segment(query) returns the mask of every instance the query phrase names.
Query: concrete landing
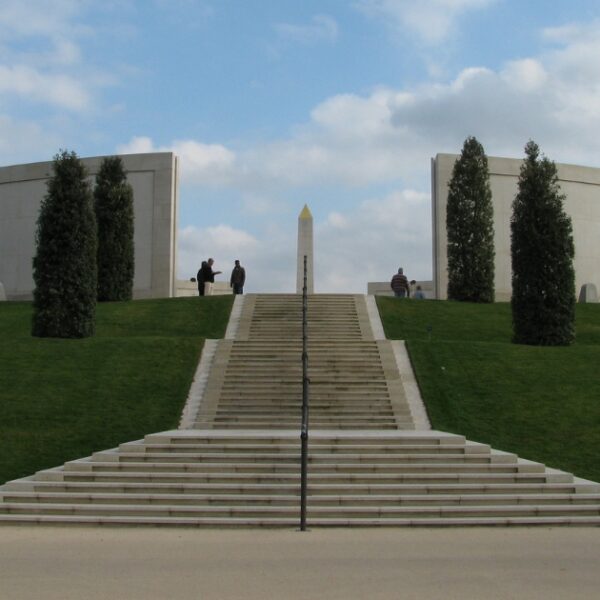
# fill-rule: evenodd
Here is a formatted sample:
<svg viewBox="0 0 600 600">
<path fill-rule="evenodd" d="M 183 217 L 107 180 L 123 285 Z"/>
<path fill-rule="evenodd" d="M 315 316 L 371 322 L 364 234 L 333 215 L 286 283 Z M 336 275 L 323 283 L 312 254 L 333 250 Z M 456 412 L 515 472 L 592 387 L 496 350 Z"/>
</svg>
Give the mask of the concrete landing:
<svg viewBox="0 0 600 600">
<path fill-rule="evenodd" d="M 294 531 L 250 530 L 97 529 L 68 528 L 0 527 L 0 597 L 13 600 L 105 600 L 173 600 L 199 598 L 203 600 L 306 599 L 348 600 L 353 598 L 419 600 L 517 599 L 542 600 L 587 600 L 597 598 L 600 587 L 600 529 L 516 529 L 370 530 L 360 529 L 316 530 L 303 533 Z"/>
</svg>

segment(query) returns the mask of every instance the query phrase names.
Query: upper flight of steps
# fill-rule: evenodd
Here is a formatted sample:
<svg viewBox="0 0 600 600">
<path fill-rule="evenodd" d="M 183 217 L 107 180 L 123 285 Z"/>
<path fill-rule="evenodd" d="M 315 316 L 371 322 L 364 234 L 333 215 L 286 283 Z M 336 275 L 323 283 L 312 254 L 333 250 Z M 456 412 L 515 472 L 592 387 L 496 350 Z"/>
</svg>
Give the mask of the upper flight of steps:
<svg viewBox="0 0 600 600">
<path fill-rule="evenodd" d="M 298 429 L 300 425 L 302 394 L 302 297 L 298 295 L 250 295 L 245 297 L 238 331 L 234 340 L 219 341 L 200 411 L 193 426 L 197 429 Z M 414 429 L 391 348 L 387 341 L 374 341 L 363 295 L 311 295 L 308 299 L 308 373 L 310 380 L 310 429 Z"/>
</svg>

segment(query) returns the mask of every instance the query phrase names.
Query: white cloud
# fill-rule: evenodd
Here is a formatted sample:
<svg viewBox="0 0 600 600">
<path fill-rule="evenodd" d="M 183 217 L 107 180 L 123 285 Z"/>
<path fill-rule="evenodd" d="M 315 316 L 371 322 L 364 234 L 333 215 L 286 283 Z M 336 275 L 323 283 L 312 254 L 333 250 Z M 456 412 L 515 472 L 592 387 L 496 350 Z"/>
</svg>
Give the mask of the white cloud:
<svg viewBox="0 0 600 600">
<path fill-rule="evenodd" d="M 61 139 L 56 135 L 43 129 L 36 123 L 19 121 L 5 115 L 0 115 L 0 165 L 15 164 L 22 162 L 30 162 L 38 160 L 48 160 L 48 157 L 55 154 L 61 143 Z"/>
<path fill-rule="evenodd" d="M 600 60 L 600 22 L 593 27 L 597 35 L 590 35 L 590 25 L 579 37 L 576 31 L 570 31 L 569 39 L 576 40 L 537 56 L 508 62 L 496 70 L 479 67 L 466 68 L 446 84 L 430 83 L 403 90 L 379 89 L 366 96 L 347 94 L 331 97 L 313 109 L 310 121 L 288 138 L 254 150 L 253 156 L 239 158 L 272 180 L 279 178 L 293 185 L 306 185 L 326 182 L 339 185 L 365 185 L 401 180 L 407 184 L 425 187 L 429 171 L 429 158 L 439 152 L 458 152 L 467 135 L 477 135 L 489 154 L 520 156 L 524 145 L 531 138 L 539 142 L 546 154 L 558 162 L 579 162 L 592 165 L 600 163 Z"/>
<path fill-rule="evenodd" d="M 7 67 L 0 64 L 0 94 L 14 94 L 27 99 L 33 99 L 55 105 L 62 108 L 79 111 L 87 108 L 90 103 L 90 97 L 88 93 L 80 83 L 72 77 L 58 74 L 44 74 L 32 68 L 24 66 Z"/>
<path fill-rule="evenodd" d="M 387 281 L 399 266 L 403 266 L 410 279 L 431 279 L 431 251 L 430 196 L 426 193 L 409 190 L 394 191 L 382 198 L 375 198 L 361 203 L 358 207 L 343 214 L 332 212 L 325 222 L 315 227 L 315 286 L 319 292 L 350 292 L 366 293 L 366 281 Z"/>
<path fill-rule="evenodd" d="M 195 28 L 203 26 L 214 16 L 215 12 L 214 8 L 205 2 L 197 0 L 154 0 L 154 4 L 159 10 L 163 11 L 170 23 L 178 27 Z"/>
<path fill-rule="evenodd" d="M 172 151 L 180 158 L 180 172 L 183 182 L 187 183 L 208 184 L 220 184 L 227 183 L 236 160 L 236 154 L 221 144 L 206 144 L 193 140 L 177 140 L 168 145 L 156 146 L 150 137 L 140 136 L 131 139 L 128 143 L 118 146 L 117 152 L 123 154 L 143 153 Z"/>
<path fill-rule="evenodd" d="M 313 44 L 321 42 L 335 42 L 338 36 L 339 30 L 337 22 L 331 16 L 320 14 L 313 16 L 310 24 L 306 25 L 301 25 L 286 23 L 279 23 L 274 26 L 280 37 L 295 42 L 306 44 Z"/>
<path fill-rule="evenodd" d="M 219 182 L 227 178 L 235 162 L 235 154 L 223 145 L 217 144 L 205 144 L 191 140 L 175 141 L 172 148 L 180 157 L 181 161 L 182 177 L 188 180 L 202 182 Z"/>
<path fill-rule="evenodd" d="M 95 30 L 84 23 L 84 17 L 95 8 L 92 3 L 75 0 L 54 0 L 50 3 L 46 0 L 1 0 L 0 10 L 0 99 L 16 97 L 70 111 L 84 111 L 94 107 L 94 97 L 98 89 L 114 84 L 116 79 L 114 72 L 102 71 L 86 62 L 80 43 L 94 36 Z M 110 10 L 104 2 L 97 10 Z"/>
<path fill-rule="evenodd" d="M 160 151 L 155 148 L 152 138 L 145 136 L 136 136 L 128 142 L 117 147 L 117 152 L 120 154 L 127 154 L 150 153 Z"/>
<path fill-rule="evenodd" d="M 195 277 L 202 261 L 212 256 L 215 260 L 214 269 L 223 273 L 216 278 L 217 281 L 228 281 L 235 260 L 239 259 L 247 272 L 245 291 L 275 292 L 290 291 L 295 284 L 295 245 L 290 242 L 289 233 L 278 230 L 269 230 L 259 238 L 243 230 L 221 224 L 206 228 L 186 227 L 178 232 L 178 277 L 184 279 Z"/>
<path fill-rule="evenodd" d="M 20 0 L 3 0 L 0 6 L 0 29 L 3 39 L 12 39 L 26 37 L 44 37 L 54 39 L 64 36 L 70 36 L 77 32 L 85 31 L 87 29 L 74 23 L 75 18 L 80 14 L 85 4 L 77 0 L 53 0 L 51 5 L 45 0 L 28 0 L 24 2 Z"/>
<path fill-rule="evenodd" d="M 58 39 L 55 44 L 55 51 L 53 59 L 56 63 L 64 65 L 73 65 L 81 62 L 82 55 L 79 46 L 71 41 L 63 39 Z"/>
<path fill-rule="evenodd" d="M 581 39 L 571 30 L 567 39 L 575 40 L 540 55 L 507 62 L 496 70 L 475 66 L 464 69 L 447 83 L 430 83 L 399 90 L 379 88 L 367 95 L 343 94 L 331 97 L 314 107 L 307 122 L 293 129 L 288 137 L 235 150 L 219 144 L 206 144 L 192 140 L 172 142 L 168 147 L 182 156 L 182 171 L 187 181 L 203 184 L 217 184 L 235 188 L 252 197 L 262 198 L 261 205 L 269 206 L 268 199 L 285 189 L 324 185 L 334 185 L 343 188 L 385 184 L 428 190 L 429 158 L 440 152 L 458 152 L 467 135 L 476 135 L 490 155 L 520 156 L 527 139 L 535 139 L 546 154 L 558 162 L 579 162 L 592 165 L 600 163 L 600 42 L 600 24 L 596 24 L 597 38 L 589 34 L 589 25 Z M 151 151 L 155 145 L 146 140 L 144 150 Z"/>
<path fill-rule="evenodd" d="M 366 14 L 381 18 L 391 23 L 399 30 L 412 32 L 424 43 L 428 45 L 436 45 L 441 43 L 455 31 L 457 21 L 461 15 L 470 10 L 485 9 L 497 0 L 358 0 L 356 6 Z"/>
<path fill-rule="evenodd" d="M 531 58 L 509 62 L 500 75 L 507 81 L 508 85 L 527 93 L 533 92 L 542 88 L 547 81 L 548 77 L 544 68 L 539 61 Z"/>
</svg>

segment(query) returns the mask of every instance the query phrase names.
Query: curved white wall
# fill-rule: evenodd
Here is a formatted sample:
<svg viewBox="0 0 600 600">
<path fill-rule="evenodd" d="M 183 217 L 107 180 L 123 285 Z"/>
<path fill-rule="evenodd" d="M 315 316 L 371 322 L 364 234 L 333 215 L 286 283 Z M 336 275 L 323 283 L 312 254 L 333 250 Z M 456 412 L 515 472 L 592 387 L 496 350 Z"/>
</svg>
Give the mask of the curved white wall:
<svg viewBox="0 0 600 600">
<path fill-rule="evenodd" d="M 170 297 L 175 295 L 176 240 L 178 195 L 177 182 L 177 158 L 173 153 L 128 154 L 121 157 L 134 193 L 134 225 L 135 263 L 134 298 Z M 52 173 L 52 162 L 41 162 L 0 168 L 0 281 L 4 286 L 8 299 L 30 299 L 33 292 L 32 261 L 35 251 L 35 233 L 40 204 L 47 190 L 46 183 Z M 92 179 L 96 175 L 103 157 L 81 158 Z"/>
<path fill-rule="evenodd" d="M 575 249 L 576 292 L 586 283 L 593 283 L 600 289 L 600 169 L 556 163 L 560 187 L 566 198 L 563 206 L 572 219 Z M 511 293 L 510 219 L 512 212 L 512 203 L 517 192 L 517 184 L 522 160 L 496 157 L 488 157 L 489 170 L 494 212 L 495 272 L 496 301 L 509 301 Z M 454 164 L 459 155 L 451 154 L 438 154 L 432 161 L 433 274 L 435 297 L 443 299 L 447 298 L 447 255 L 446 210 L 448 187 Z"/>
</svg>

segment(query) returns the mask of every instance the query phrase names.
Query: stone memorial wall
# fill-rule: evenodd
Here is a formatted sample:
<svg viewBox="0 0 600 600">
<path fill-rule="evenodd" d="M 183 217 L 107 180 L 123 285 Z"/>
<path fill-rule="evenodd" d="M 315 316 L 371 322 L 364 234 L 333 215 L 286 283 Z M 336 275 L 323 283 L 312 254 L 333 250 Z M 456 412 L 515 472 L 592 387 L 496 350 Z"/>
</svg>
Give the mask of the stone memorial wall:
<svg viewBox="0 0 600 600">
<path fill-rule="evenodd" d="M 175 296 L 175 287 L 178 193 L 177 158 L 173 153 L 150 153 L 144 154 L 121 155 L 134 195 L 135 261 L 134 298 L 154 298 Z M 0 277 L 8 300 L 31 299 L 33 290 L 32 259 L 35 253 L 35 231 L 41 202 L 47 191 L 46 183 L 52 175 L 52 162 L 37 163 L 0 167 Z M 103 157 L 81 158 L 88 171 L 93 184 Z"/>
<path fill-rule="evenodd" d="M 565 211 L 572 219 L 575 248 L 575 271 L 577 292 L 585 283 L 592 283 L 600 288 L 600 169 L 556 163 L 561 191 L 566 197 L 564 204 Z M 512 203 L 517 192 L 517 186 L 522 160 L 488 156 L 489 170 L 494 212 L 495 248 L 495 281 L 496 301 L 508 301 L 511 296 L 510 220 L 512 212 Z M 451 154 L 438 154 L 432 161 L 433 279 L 433 296 L 442 300 L 447 297 L 447 256 L 446 207 L 448 188 L 454 164 L 459 155 Z"/>
</svg>

